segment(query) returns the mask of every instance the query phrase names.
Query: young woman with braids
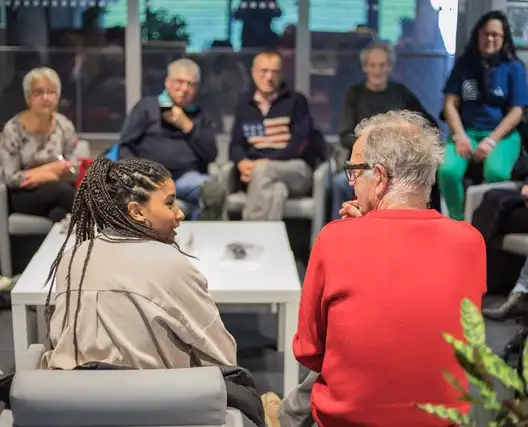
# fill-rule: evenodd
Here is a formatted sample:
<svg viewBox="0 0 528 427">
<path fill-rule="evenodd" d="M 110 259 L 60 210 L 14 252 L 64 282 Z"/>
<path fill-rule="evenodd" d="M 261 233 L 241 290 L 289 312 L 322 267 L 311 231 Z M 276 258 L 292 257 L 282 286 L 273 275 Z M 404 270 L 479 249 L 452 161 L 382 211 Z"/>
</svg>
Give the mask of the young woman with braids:
<svg viewBox="0 0 528 427">
<path fill-rule="evenodd" d="M 116 162 L 101 157 L 92 164 L 82 182 L 76 196 L 67 237 L 74 236 L 73 249 L 66 251 L 66 242 L 61 248 L 49 274 L 48 281 L 56 280 L 56 293 L 55 310 L 49 322 L 49 333 L 52 349 L 44 355 L 40 366 L 45 369 L 71 369 L 90 362 L 96 362 L 135 369 L 184 368 L 196 364 L 236 365 L 236 342 L 224 327 L 216 306 L 208 292 L 206 280 L 174 243 L 175 231 L 184 217 L 176 202 L 175 186 L 169 172 L 159 164 L 141 158 L 132 158 Z M 45 305 L 50 309 L 51 292 Z"/>
</svg>

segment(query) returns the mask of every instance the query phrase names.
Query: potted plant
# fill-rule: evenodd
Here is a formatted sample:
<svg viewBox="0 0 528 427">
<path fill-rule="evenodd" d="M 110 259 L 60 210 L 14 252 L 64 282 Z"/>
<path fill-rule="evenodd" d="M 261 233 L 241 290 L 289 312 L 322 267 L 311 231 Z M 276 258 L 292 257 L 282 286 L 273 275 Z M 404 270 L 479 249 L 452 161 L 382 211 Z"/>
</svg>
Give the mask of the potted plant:
<svg viewBox="0 0 528 427">
<path fill-rule="evenodd" d="M 525 342 L 524 350 L 522 354 L 522 374 L 519 373 L 491 350 L 485 343 L 485 327 L 483 318 L 477 307 L 469 299 L 463 299 L 461 306 L 461 321 L 466 341 L 459 340 L 448 334 L 443 334 L 444 338 L 453 348 L 456 358 L 465 371 L 469 380 L 475 387 L 478 393 L 474 395 L 465 390 L 452 374 L 444 371 L 444 376 L 449 383 L 461 393 L 461 400 L 469 402 L 475 407 L 482 407 L 488 414 L 488 427 L 515 427 L 528 426 L 528 392 L 527 388 L 528 372 L 528 347 Z M 472 427 L 479 427 L 470 414 L 464 414 L 454 408 L 447 408 L 441 405 L 423 404 L 417 404 L 418 408 L 428 413 L 456 424 Z M 496 388 L 497 380 L 505 387 L 514 393 L 515 397 L 502 400 L 498 398 Z"/>
</svg>

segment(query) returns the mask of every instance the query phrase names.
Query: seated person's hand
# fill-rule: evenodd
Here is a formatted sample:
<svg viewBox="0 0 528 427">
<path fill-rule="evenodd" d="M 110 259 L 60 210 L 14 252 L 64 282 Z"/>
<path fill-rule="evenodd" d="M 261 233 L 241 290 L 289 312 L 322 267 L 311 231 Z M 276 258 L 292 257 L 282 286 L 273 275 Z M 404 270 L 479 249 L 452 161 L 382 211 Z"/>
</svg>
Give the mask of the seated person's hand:
<svg viewBox="0 0 528 427">
<path fill-rule="evenodd" d="M 457 134 L 453 135 L 453 141 L 455 142 L 456 152 L 462 157 L 466 158 L 470 157 L 471 153 L 471 142 L 468 136 L 464 133 L 460 134 Z"/>
<path fill-rule="evenodd" d="M 50 172 L 54 174 L 58 177 L 60 177 L 75 165 L 71 162 L 63 161 L 55 161 L 53 162 L 52 162 L 42 166 L 42 169 L 46 171 Z"/>
<path fill-rule="evenodd" d="M 339 212 L 339 215 L 341 215 L 342 219 L 350 218 L 354 218 L 361 217 L 362 215 L 357 199 L 352 201 L 348 201 L 343 203 L 341 208 Z"/>
<path fill-rule="evenodd" d="M 249 182 L 250 178 L 251 178 L 251 174 L 255 166 L 255 162 L 251 160 L 247 159 L 242 159 L 237 165 L 237 167 L 240 173 L 240 180 L 245 183 Z"/>
<path fill-rule="evenodd" d="M 478 160 L 484 160 L 491 152 L 496 146 L 496 142 L 493 139 L 489 138 L 484 138 L 484 139 L 480 141 L 476 148 L 474 153 L 474 157 Z"/>
<path fill-rule="evenodd" d="M 34 170 L 26 172 L 23 180 L 20 185 L 21 188 L 28 189 L 35 188 L 42 184 L 49 182 L 54 182 L 59 180 L 59 175 L 47 169 L 34 169 Z"/>
<path fill-rule="evenodd" d="M 525 200 L 525 204 L 528 208 L 528 184 L 524 184 L 521 189 L 521 194 L 523 198 Z"/>
<path fill-rule="evenodd" d="M 193 126 L 193 122 L 189 118 L 181 107 L 174 105 L 170 110 L 163 113 L 163 119 L 169 123 L 181 129 L 186 133 L 188 133 L 192 130 Z"/>
<path fill-rule="evenodd" d="M 240 176 L 241 181 L 245 183 L 249 183 L 251 179 L 252 175 L 254 169 L 258 164 L 263 163 L 268 161 L 268 159 L 260 159 L 254 160 L 244 159 L 238 163 L 237 167 L 240 173 L 241 177 Z"/>
</svg>

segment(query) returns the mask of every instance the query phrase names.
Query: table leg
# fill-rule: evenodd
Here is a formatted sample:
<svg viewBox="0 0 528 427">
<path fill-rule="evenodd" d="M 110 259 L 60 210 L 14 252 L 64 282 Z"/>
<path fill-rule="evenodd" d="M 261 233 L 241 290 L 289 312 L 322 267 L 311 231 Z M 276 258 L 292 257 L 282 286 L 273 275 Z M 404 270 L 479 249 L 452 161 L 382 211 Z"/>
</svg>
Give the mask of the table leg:
<svg viewBox="0 0 528 427">
<path fill-rule="evenodd" d="M 38 336 L 38 343 L 41 344 L 45 344 L 47 341 L 47 327 L 45 315 L 45 307 L 43 306 L 37 306 L 36 309 L 37 332 Z"/>
<path fill-rule="evenodd" d="M 28 307 L 24 305 L 12 305 L 12 314 L 13 334 L 14 346 L 15 368 L 22 366 L 30 344 L 30 340 L 28 324 Z"/>
<path fill-rule="evenodd" d="M 285 334 L 285 310 L 280 310 L 276 303 L 275 305 L 277 308 L 277 350 L 279 352 L 284 352 L 285 348 L 288 344 L 285 341 L 284 332 Z M 291 345 L 291 340 L 290 343 Z"/>
<path fill-rule="evenodd" d="M 279 309 L 279 319 L 281 316 L 280 312 L 283 311 L 282 316 L 284 320 L 282 321 L 283 331 L 284 363 L 284 396 L 287 396 L 299 383 L 299 365 L 294 357 L 292 345 L 293 340 L 297 327 L 297 319 L 299 307 L 299 302 L 288 302 L 290 303 L 280 304 Z"/>
</svg>

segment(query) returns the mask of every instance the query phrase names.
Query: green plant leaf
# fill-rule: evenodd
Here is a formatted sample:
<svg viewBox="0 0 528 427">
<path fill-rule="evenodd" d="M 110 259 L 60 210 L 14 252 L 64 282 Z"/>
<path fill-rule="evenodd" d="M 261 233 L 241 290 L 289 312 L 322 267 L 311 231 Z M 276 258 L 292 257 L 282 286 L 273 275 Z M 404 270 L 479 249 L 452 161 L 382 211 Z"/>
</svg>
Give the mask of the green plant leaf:
<svg viewBox="0 0 528 427">
<path fill-rule="evenodd" d="M 496 391 L 483 381 L 478 380 L 473 383 L 478 392 L 480 402 L 478 403 L 486 409 L 494 411 L 496 410 L 500 410 L 502 406 L 497 396 Z"/>
<path fill-rule="evenodd" d="M 458 380 L 454 375 L 447 371 L 443 371 L 442 373 L 447 382 L 451 385 L 459 392 L 463 395 L 464 395 L 468 394 L 467 389 L 462 386 Z"/>
<path fill-rule="evenodd" d="M 506 387 L 511 388 L 524 394 L 524 385 L 521 379 L 515 370 L 508 365 L 502 358 L 490 352 L 485 351 L 480 353 L 480 356 L 482 364 L 487 373 L 501 381 Z"/>
<path fill-rule="evenodd" d="M 528 340 L 525 340 L 522 356 L 523 372 L 522 370 L 525 383 L 526 384 L 528 384 Z"/>
<path fill-rule="evenodd" d="M 472 363 L 475 362 L 474 353 L 473 347 L 447 333 L 442 333 L 443 337 L 445 341 L 452 345 L 455 351 L 463 355 L 465 359 Z"/>
<path fill-rule="evenodd" d="M 471 419 L 467 414 L 463 414 L 459 411 L 455 409 L 451 408 L 446 408 L 444 405 L 420 404 L 417 407 L 427 413 L 436 416 L 436 417 L 450 421 L 457 424 L 471 425 Z"/>
<path fill-rule="evenodd" d="M 476 347 L 485 346 L 485 326 L 483 318 L 480 311 L 471 300 L 464 298 L 461 304 L 461 321 L 464 332 L 464 335 L 469 345 Z"/>
</svg>

